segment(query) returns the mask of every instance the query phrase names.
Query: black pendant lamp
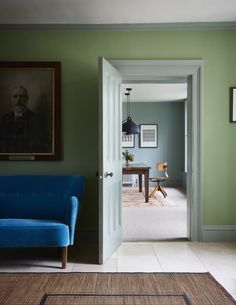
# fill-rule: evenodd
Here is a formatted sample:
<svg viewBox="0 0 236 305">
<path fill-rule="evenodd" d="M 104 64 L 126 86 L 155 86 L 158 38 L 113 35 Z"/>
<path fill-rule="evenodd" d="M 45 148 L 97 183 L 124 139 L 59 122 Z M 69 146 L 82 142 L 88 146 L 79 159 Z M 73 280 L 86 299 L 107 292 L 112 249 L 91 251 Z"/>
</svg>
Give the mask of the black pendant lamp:
<svg viewBox="0 0 236 305">
<path fill-rule="evenodd" d="M 140 130 L 138 125 L 132 121 L 132 119 L 130 113 L 130 105 L 131 107 L 130 98 L 130 91 L 133 89 L 129 88 L 128 88 L 125 90 L 129 91 L 124 94 L 127 96 L 127 119 L 122 122 L 122 132 L 126 134 L 127 135 L 133 134 L 137 134 L 140 133 Z"/>
</svg>

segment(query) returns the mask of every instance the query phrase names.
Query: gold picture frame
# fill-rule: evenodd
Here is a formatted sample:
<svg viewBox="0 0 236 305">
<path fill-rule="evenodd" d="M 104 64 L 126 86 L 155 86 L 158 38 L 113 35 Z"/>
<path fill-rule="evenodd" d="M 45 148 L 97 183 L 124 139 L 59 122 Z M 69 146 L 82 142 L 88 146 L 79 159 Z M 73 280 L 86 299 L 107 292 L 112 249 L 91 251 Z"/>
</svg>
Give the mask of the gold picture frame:
<svg viewBox="0 0 236 305">
<path fill-rule="evenodd" d="M 61 62 L 0 62 L 0 160 L 27 161 L 54 161 L 61 160 Z"/>
</svg>

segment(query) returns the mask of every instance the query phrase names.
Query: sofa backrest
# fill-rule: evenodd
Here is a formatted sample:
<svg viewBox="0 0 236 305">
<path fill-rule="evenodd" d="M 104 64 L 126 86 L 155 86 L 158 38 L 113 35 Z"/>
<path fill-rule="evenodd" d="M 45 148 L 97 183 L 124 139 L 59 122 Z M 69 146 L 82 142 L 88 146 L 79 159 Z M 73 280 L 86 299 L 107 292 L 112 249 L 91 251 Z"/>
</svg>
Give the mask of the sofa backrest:
<svg viewBox="0 0 236 305">
<path fill-rule="evenodd" d="M 66 215 L 66 204 L 71 196 L 76 196 L 79 200 L 84 192 L 85 183 L 85 179 L 83 176 L 75 175 L 6 175 L 4 176 L 0 176 L 0 218 L 25 218 L 48 219 L 64 220 Z"/>
</svg>

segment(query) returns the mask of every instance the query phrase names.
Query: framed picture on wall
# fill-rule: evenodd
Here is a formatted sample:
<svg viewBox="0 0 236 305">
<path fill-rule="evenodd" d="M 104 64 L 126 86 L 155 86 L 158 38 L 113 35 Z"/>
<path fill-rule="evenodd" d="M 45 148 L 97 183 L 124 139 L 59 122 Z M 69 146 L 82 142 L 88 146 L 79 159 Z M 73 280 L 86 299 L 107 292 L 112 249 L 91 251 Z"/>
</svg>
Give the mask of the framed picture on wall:
<svg viewBox="0 0 236 305">
<path fill-rule="evenodd" d="M 129 135 L 122 134 L 122 147 L 125 148 L 134 148 L 135 146 L 135 138 L 133 134 Z"/>
<path fill-rule="evenodd" d="M 236 123 L 236 87 L 231 87 L 230 90 L 230 122 L 232 122 Z"/>
<path fill-rule="evenodd" d="M 53 161 L 61 159 L 60 143 L 61 137 L 61 66 L 60 62 L 0 62 L 0 160 L 27 161 Z"/>
<path fill-rule="evenodd" d="M 141 124 L 140 126 L 139 143 L 139 147 L 144 148 L 153 148 L 158 147 L 158 125 L 156 124 Z"/>
</svg>

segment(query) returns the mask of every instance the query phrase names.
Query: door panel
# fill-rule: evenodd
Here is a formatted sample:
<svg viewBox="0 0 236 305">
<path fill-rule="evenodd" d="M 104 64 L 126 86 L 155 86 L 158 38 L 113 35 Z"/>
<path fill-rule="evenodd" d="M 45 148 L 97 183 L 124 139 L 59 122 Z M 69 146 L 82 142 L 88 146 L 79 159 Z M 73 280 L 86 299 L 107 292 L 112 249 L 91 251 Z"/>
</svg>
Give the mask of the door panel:
<svg viewBox="0 0 236 305">
<path fill-rule="evenodd" d="M 100 98 L 99 109 L 99 124 L 100 128 L 99 133 L 99 263 L 102 264 L 111 256 L 121 243 L 122 239 L 121 214 L 121 189 L 122 183 L 121 146 L 121 77 L 118 71 L 107 61 L 103 58 L 99 58 L 99 94 Z"/>
</svg>

